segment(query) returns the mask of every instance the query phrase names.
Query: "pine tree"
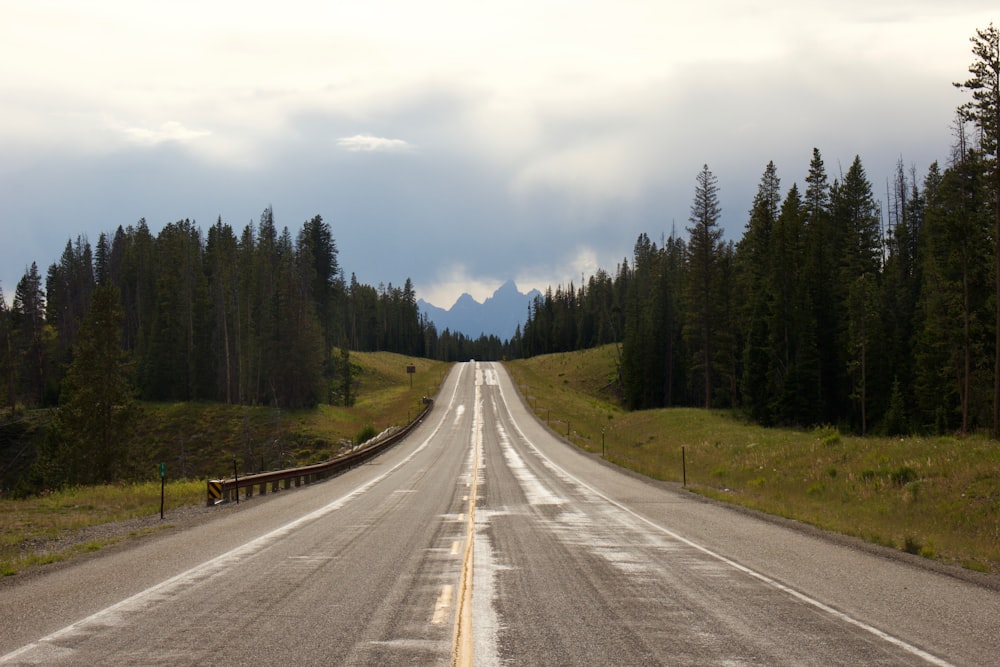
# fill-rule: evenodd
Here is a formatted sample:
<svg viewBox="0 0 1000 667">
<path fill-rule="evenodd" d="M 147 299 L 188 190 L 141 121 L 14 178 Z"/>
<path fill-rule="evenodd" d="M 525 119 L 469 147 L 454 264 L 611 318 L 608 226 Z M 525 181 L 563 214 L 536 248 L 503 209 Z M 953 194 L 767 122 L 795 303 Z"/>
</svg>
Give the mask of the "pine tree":
<svg viewBox="0 0 1000 667">
<path fill-rule="evenodd" d="M 239 325 L 240 285 L 238 273 L 238 243 L 232 227 L 223 223 L 220 217 L 215 225 L 209 229 L 205 252 L 205 259 L 211 316 L 215 396 L 230 405 L 239 395 L 238 370 L 240 366 L 238 338 Z"/>
<path fill-rule="evenodd" d="M 45 295 L 42 288 L 42 283 L 36 262 L 32 262 L 30 267 L 19 281 L 15 291 L 11 317 L 15 362 L 18 370 L 19 386 L 19 395 L 29 404 L 37 406 L 43 405 L 45 401 L 52 342 L 51 329 L 46 329 L 45 314 Z"/>
<path fill-rule="evenodd" d="M 917 357 L 919 394 L 926 419 L 935 423 L 942 420 L 936 414 L 938 404 L 948 407 L 944 419 L 950 428 L 953 423 L 952 410 L 958 411 L 959 421 L 955 425 L 965 434 L 976 420 L 975 406 L 990 401 L 986 395 L 979 397 L 979 388 L 989 385 L 977 380 L 977 369 L 989 365 L 982 352 L 987 346 L 985 323 L 990 320 L 988 315 L 990 259 L 990 224 L 983 205 L 985 194 L 981 185 L 982 165 L 976 152 L 965 150 L 960 134 L 954 163 L 934 185 L 934 191 L 928 195 L 928 206 L 924 228 L 925 246 L 924 270 L 926 278 L 922 298 L 924 320 Z"/>
<path fill-rule="evenodd" d="M 753 419 L 763 424 L 770 424 L 773 420 L 771 405 L 777 389 L 775 361 L 770 344 L 772 336 L 770 331 L 774 294 L 774 268 L 772 262 L 772 236 L 778 218 L 780 202 L 780 182 L 773 162 L 769 162 L 766 166 L 753 202 L 746 228 L 737 250 L 737 268 L 740 275 L 742 311 L 741 319 L 746 338 L 743 350 L 742 396 L 745 407 Z M 792 267 L 782 267 L 779 271 L 786 271 Z"/>
<path fill-rule="evenodd" d="M 311 252 L 297 254 L 292 246 L 290 233 L 286 227 L 278 241 L 279 262 L 276 329 L 268 383 L 273 404 L 292 408 L 315 407 L 321 396 L 324 344 L 321 330 L 310 293 L 313 270 Z"/>
<path fill-rule="evenodd" d="M 687 227 L 690 237 L 687 247 L 688 266 L 687 297 L 687 311 L 689 315 L 687 338 L 690 342 L 694 359 L 693 370 L 700 372 L 700 388 L 703 394 L 703 407 L 712 408 L 714 346 L 720 321 L 718 310 L 719 303 L 716 299 L 719 287 L 719 264 L 722 230 L 719 226 L 721 211 L 719 203 L 717 179 L 706 164 L 698 175 L 690 219 L 691 226 Z"/>
<path fill-rule="evenodd" d="M 803 201 L 805 254 L 803 272 L 803 279 L 808 291 L 808 299 L 812 307 L 811 321 L 814 325 L 814 341 L 818 367 L 817 389 L 820 395 L 819 421 L 836 424 L 844 414 L 838 408 L 841 403 L 842 384 L 838 380 L 841 376 L 841 361 L 838 352 L 838 314 L 833 307 L 836 291 L 833 277 L 836 273 L 834 251 L 837 246 L 830 212 L 830 188 L 823 159 L 818 148 L 813 148 Z"/>
<path fill-rule="evenodd" d="M 855 421 L 864 435 L 867 429 L 869 384 L 876 375 L 871 363 L 881 358 L 876 349 L 883 342 L 874 313 L 882 267 L 882 246 L 879 209 L 860 159 L 856 156 L 842 183 L 835 183 L 831 196 L 834 239 L 840 242 L 836 248 L 838 263 L 838 285 L 840 292 L 833 304 L 840 316 L 840 337 L 839 346 L 849 388 L 847 393 L 856 407 Z"/>
<path fill-rule="evenodd" d="M 633 270 L 625 302 L 625 325 L 622 352 L 622 379 L 626 403 L 631 409 L 646 409 L 660 405 L 664 383 L 662 375 L 664 366 L 662 355 L 655 333 L 655 323 L 658 318 L 653 308 L 653 290 L 658 250 L 644 232 L 638 238 L 634 246 Z"/>
<path fill-rule="evenodd" d="M 75 343 L 81 320 L 90 308 L 90 300 L 95 284 L 92 256 L 90 245 L 84 237 L 78 236 L 75 243 L 68 241 L 58 264 L 51 265 L 48 271 L 46 283 L 46 322 L 55 329 L 57 345 L 58 364 L 64 364 L 70 362 L 70 351 Z"/>
<path fill-rule="evenodd" d="M 686 401 L 685 389 L 688 385 L 686 370 L 688 364 L 683 339 L 682 299 L 685 283 L 685 259 L 686 247 L 683 240 L 671 233 L 660 252 L 660 257 L 655 285 L 657 302 L 655 309 L 657 316 L 655 334 L 656 344 L 662 348 L 663 371 L 663 392 L 661 405 L 669 407 Z"/>
<path fill-rule="evenodd" d="M 11 314 L 6 302 L 2 288 L 0 286 L 0 386 L 2 386 L 5 397 L 4 404 L 8 406 L 12 415 L 16 408 L 15 372 L 14 353 L 11 325 Z"/>
<path fill-rule="evenodd" d="M 768 329 L 771 337 L 770 345 L 775 363 L 777 393 L 773 400 L 773 416 L 777 423 L 803 426 L 815 424 L 821 419 L 821 399 L 819 389 L 819 356 L 816 348 L 814 314 L 805 272 L 805 208 L 797 187 L 794 183 L 786 197 L 773 229 L 771 261 L 773 295 Z"/>
<path fill-rule="evenodd" d="M 187 219 L 164 226 L 155 242 L 156 262 L 157 266 L 155 322 L 151 332 L 149 352 L 145 357 L 142 369 L 142 387 L 144 396 L 159 400 L 195 400 L 214 395 L 210 388 L 212 375 L 209 360 L 210 347 L 207 342 L 206 308 L 207 290 L 203 265 L 203 250 L 200 230 Z"/>
<path fill-rule="evenodd" d="M 123 315 L 118 289 L 110 284 L 95 288 L 92 306 L 81 324 L 79 339 L 74 349 L 73 361 L 63 382 L 59 408 L 54 429 L 61 442 L 59 455 L 65 470 L 65 482 L 73 484 L 110 482 L 127 475 L 129 431 L 138 412 L 129 378 L 129 358 L 121 344 L 121 328 Z"/>
<path fill-rule="evenodd" d="M 915 176 L 908 177 L 900 160 L 897 167 L 893 185 L 887 239 L 887 256 L 883 276 L 882 304 L 880 308 L 883 330 L 889 343 L 885 348 L 886 379 L 893 378 L 893 394 L 899 404 L 889 406 L 893 413 L 885 416 L 887 428 L 890 416 L 894 420 L 892 429 L 904 429 L 906 425 L 897 423 L 901 416 L 913 413 L 913 393 L 915 346 L 916 332 L 919 328 L 917 310 L 921 276 L 919 264 L 918 243 L 921 234 L 924 206 L 923 199 L 915 183 Z"/>
<path fill-rule="evenodd" d="M 321 325 L 326 348 L 330 349 L 343 337 L 342 316 L 342 307 L 344 287 L 338 260 L 338 250 L 328 223 L 324 222 L 322 216 L 316 215 L 304 224 L 298 236 L 297 244 L 299 254 L 304 257 L 308 255 L 311 272 L 310 280 L 312 297 L 316 305 L 317 316 Z"/>
<path fill-rule="evenodd" d="M 980 131 L 980 149 L 983 154 L 989 184 L 988 188 L 992 205 L 995 290 L 994 307 L 994 383 L 992 428 L 994 437 L 1000 437 L 1000 31 L 991 23 L 986 29 L 978 30 L 976 35 L 970 39 L 975 60 L 969 67 L 971 77 L 966 81 L 955 85 L 972 93 L 973 99 L 960 107 L 959 111 L 966 119 L 975 122 Z"/>
<path fill-rule="evenodd" d="M 94 277 L 95 285 L 100 285 L 107 284 L 110 280 L 111 247 L 106 233 L 101 231 L 98 241 L 94 258 Z"/>
</svg>

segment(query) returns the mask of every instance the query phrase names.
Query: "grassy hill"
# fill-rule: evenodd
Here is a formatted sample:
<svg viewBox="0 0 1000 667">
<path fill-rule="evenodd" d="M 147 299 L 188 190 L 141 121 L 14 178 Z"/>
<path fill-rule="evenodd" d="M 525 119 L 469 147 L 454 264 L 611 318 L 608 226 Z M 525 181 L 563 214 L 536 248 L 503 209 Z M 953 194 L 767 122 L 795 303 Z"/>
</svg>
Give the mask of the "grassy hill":
<svg viewBox="0 0 1000 667">
<path fill-rule="evenodd" d="M 166 462 L 173 476 L 202 478 L 232 475 L 234 456 L 241 473 L 291 467 L 329 459 L 369 426 L 378 432 L 390 426 L 404 424 L 422 409 L 421 397 L 435 392 L 447 368 L 447 364 L 390 353 L 355 353 L 351 354 L 355 384 L 355 403 L 350 407 L 322 405 L 310 410 L 285 410 L 269 407 L 232 406 L 213 403 L 144 404 L 144 416 L 135 432 L 142 460 L 136 462 L 153 475 L 160 461 Z M 406 369 L 409 364 L 415 367 L 412 390 Z"/>
<path fill-rule="evenodd" d="M 536 415 L 581 448 L 600 454 L 603 442 L 608 460 L 656 479 L 682 481 L 682 448 L 686 462 L 688 488 L 698 493 L 982 572 L 1000 572 L 1000 444 L 981 436 L 953 437 L 865 438 L 843 435 L 831 427 L 811 430 L 767 429 L 744 421 L 738 413 L 683 408 L 629 412 L 621 410 L 611 383 L 615 376 L 615 346 L 573 353 L 550 355 L 506 364 Z"/>
<path fill-rule="evenodd" d="M 179 508 L 205 505 L 206 478 L 232 476 L 234 456 L 242 473 L 300 465 L 327 459 L 361 433 L 406 423 L 422 410 L 422 396 L 435 394 L 449 364 L 387 353 L 352 353 L 356 401 L 350 408 L 323 405 L 313 410 L 291 410 L 206 403 L 145 403 L 134 433 L 136 455 L 133 462 L 137 481 L 113 485 L 64 489 L 26 498 L 0 497 L 0 577 L 13 575 L 27 567 L 62 560 L 74 554 L 97 550 L 120 540 L 171 527 L 172 522 L 158 523 L 160 495 L 159 462 L 167 463 L 166 511 L 175 516 Z M 6 488 L 11 488 L 33 459 L 33 449 L 43 436 L 50 414 L 40 411 L 9 418 L 0 428 L 0 460 Z M 410 364 L 417 370 L 412 379 L 405 370 Z"/>
</svg>

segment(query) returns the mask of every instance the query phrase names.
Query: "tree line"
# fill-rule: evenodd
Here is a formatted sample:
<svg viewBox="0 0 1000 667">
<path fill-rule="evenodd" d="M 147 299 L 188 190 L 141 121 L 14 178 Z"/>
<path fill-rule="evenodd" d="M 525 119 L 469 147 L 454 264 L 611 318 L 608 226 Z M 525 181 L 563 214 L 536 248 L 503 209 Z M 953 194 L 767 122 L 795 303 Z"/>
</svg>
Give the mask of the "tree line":
<svg viewBox="0 0 1000 667">
<path fill-rule="evenodd" d="M 24 273 L 8 306 L 0 291 L 0 396 L 9 408 L 77 405 L 61 413 L 81 416 L 98 398 L 84 394 L 102 367 L 110 405 L 106 425 L 127 412 L 128 397 L 150 400 L 208 400 L 289 408 L 351 403 L 353 388 L 350 352 L 382 350 L 446 360 L 524 357 L 614 343 L 618 350 L 617 386 L 630 409 L 684 405 L 740 408 L 760 424 L 838 424 L 860 432 L 957 431 L 1000 427 L 1000 176 L 997 157 L 1000 105 L 998 31 L 991 25 L 974 36 L 970 79 L 956 85 L 973 95 L 958 111 L 952 155 L 943 168 L 935 162 L 920 179 L 900 161 L 887 189 L 888 209 L 883 211 L 859 157 L 832 181 L 816 148 L 802 186 L 794 183 L 783 195 L 776 165 L 767 163 L 739 242 L 722 240 L 719 183 L 706 164 L 697 174 L 686 237 L 673 230 L 656 244 L 644 233 L 612 274 L 600 269 L 582 285 L 550 288 L 530 306 L 524 326 L 509 340 L 441 331 L 419 314 L 412 284 L 370 286 L 344 276 L 330 226 L 317 214 L 293 236 L 286 226 L 279 231 L 270 208 L 239 232 L 220 219 L 205 232 L 188 219 L 165 225 L 155 236 L 144 220 L 100 237 L 94 249 L 83 236 L 69 242 L 43 279 L 35 262 Z"/>
<path fill-rule="evenodd" d="M 720 228 L 719 183 L 706 164 L 697 175 L 686 239 L 673 231 L 657 245 L 643 233 L 612 276 L 601 270 L 577 289 L 572 283 L 535 299 L 524 327 L 518 330 L 507 353 L 527 356 L 620 341 L 618 384 L 625 404 L 634 409 L 680 405 L 739 408 L 764 425 L 836 424 L 860 433 L 955 432 L 1000 428 L 1000 170 L 996 153 L 1000 128 L 1000 40 L 993 24 L 972 37 L 974 59 L 968 80 L 954 85 L 973 94 L 958 110 L 953 148 L 946 167 L 933 163 L 921 178 L 900 161 L 887 187 L 887 210 L 883 210 L 859 157 L 832 181 L 816 148 L 801 189 L 796 182 L 783 195 L 776 165 L 766 164 L 740 241 L 725 242 Z"/>
<path fill-rule="evenodd" d="M 130 375 L 139 399 L 169 401 L 210 400 L 244 404 L 307 407 L 322 402 L 349 402 L 348 350 L 384 350 L 424 356 L 432 326 L 419 318 L 413 284 L 408 278 L 402 287 L 380 285 L 375 287 L 344 278 L 330 227 L 319 215 L 305 222 L 295 236 L 275 224 L 271 208 L 266 208 L 257 224 L 247 224 L 239 234 L 220 219 L 205 232 L 189 219 L 167 224 L 155 235 L 144 220 L 100 237 L 94 249 L 84 236 L 68 242 L 58 262 L 51 265 L 44 279 L 33 262 L 17 285 L 10 308 L 0 296 L 0 371 L 3 375 L 2 394 L 8 407 L 59 405 L 60 392 L 80 340 L 81 327 L 101 286 L 114 288 L 121 311 L 119 343 L 129 357 Z"/>
<path fill-rule="evenodd" d="M 144 220 L 100 236 L 95 248 L 83 235 L 67 242 L 58 262 L 51 264 L 44 277 L 34 261 L 17 283 L 12 304 L 8 305 L 0 291 L 0 399 L 8 408 L 57 406 L 80 336 L 81 327 L 101 286 L 114 287 L 121 309 L 120 344 L 129 359 L 128 377 L 139 399 L 163 401 L 208 400 L 242 404 L 305 408 L 319 403 L 350 404 L 351 392 L 350 351 L 385 351 L 445 360 L 501 357 L 503 342 L 493 335 L 476 339 L 446 329 L 441 332 L 418 312 L 414 286 L 408 277 L 402 286 L 365 284 L 343 274 L 331 228 L 319 215 L 305 222 L 294 236 L 287 227 L 278 229 L 271 209 L 266 207 L 257 223 L 247 224 L 240 232 L 220 219 L 206 231 L 188 219 L 167 224 L 155 235 Z"/>
<path fill-rule="evenodd" d="M 188 219 L 167 224 L 155 235 L 144 220 L 100 236 L 95 247 L 83 235 L 67 242 L 58 262 L 51 264 L 44 277 L 34 261 L 19 280 L 9 307 L 0 291 L 0 399 L 12 415 L 25 408 L 56 408 L 31 475 L 37 488 L 126 478 L 128 427 L 140 408 L 138 401 L 207 401 L 304 409 L 321 403 L 351 405 L 356 389 L 350 351 L 381 351 L 443 359 L 499 357 L 501 342 L 495 337 L 475 341 L 447 330 L 440 332 L 419 313 L 413 283 L 407 278 L 402 286 L 365 284 L 344 275 L 330 225 L 318 215 L 305 222 L 294 236 L 286 226 L 279 230 L 269 206 L 256 223 L 248 223 L 240 232 L 220 219 L 206 231 Z"/>
</svg>

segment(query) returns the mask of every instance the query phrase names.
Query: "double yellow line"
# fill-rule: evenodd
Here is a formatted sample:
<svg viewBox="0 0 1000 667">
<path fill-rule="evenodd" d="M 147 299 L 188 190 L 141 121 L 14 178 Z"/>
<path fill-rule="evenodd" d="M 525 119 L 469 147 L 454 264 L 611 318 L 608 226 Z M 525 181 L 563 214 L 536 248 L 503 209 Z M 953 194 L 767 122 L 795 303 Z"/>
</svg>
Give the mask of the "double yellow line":
<svg viewBox="0 0 1000 667">
<path fill-rule="evenodd" d="M 475 522 L 475 511 L 478 484 L 479 454 L 482 443 L 482 427 L 481 386 L 478 371 L 475 389 L 475 408 L 473 424 L 473 458 L 468 506 L 465 544 L 459 588 L 451 665 L 458 667 L 471 667 L 473 663 L 472 606 Z"/>
</svg>

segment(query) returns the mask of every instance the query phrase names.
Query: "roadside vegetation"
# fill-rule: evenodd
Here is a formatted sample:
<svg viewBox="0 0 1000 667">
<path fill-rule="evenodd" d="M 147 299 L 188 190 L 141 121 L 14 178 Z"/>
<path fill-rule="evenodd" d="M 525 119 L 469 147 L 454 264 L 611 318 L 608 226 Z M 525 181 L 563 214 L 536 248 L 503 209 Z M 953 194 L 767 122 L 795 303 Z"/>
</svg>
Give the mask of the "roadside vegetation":
<svg viewBox="0 0 1000 667">
<path fill-rule="evenodd" d="M 6 492 L 0 495 L 0 577 L 12 575 L 31 566 L 60 561 L 77 554 L 94 551 L 122 540 L 171 527 L 171 510 L 205 504 L 206 478 L 232 476 L 234 457 L 241 474 L 312 463 L 328 459 L 355 441 L 360 434 L 375 434 L 391 426 L 407 423 L 422 409 L 421 397 L 435 394 L 449 364 L 388 353 L 351 353 L 357 395 L 353 407 L 320 406 L 314 409 L 289 410 L 208 403 L 143 403 L 132 439 L 134 481 L 94 486 L 77 486 L 25 496 Z M 158 519 L 160 503 L 159 462 L 166 462 L 165 521 L 119 530 L 91 531 L 95 526 L 147 517 Z M 45 429 L 44 414 L 36 415 L 33 429 Z M 412 388 L 406 366 L 415 366 Z M 30 456 L 25 453 L 19 464 L 30 465 Z"/>
<path fill-rule="evenodd" d="M 760 427 L 733 411 L 677 408 L 625 412 L 616 391 L 616 347 L 611 345 L 580 352 L 540 356 L 507 364 L 522 394 L 536 415 L 579 447 L 600 454 L 603 446 L 607 460 L 656 479 L 682 482 L 682 449 L 686 464 L 688 488 L 697 493 L 977 571 L 1000 572 L 1000 445 L 984 436 L 951 437 L 860 437 L 845 435 L 832 426 L 805 430 Z"/>
</svg>

